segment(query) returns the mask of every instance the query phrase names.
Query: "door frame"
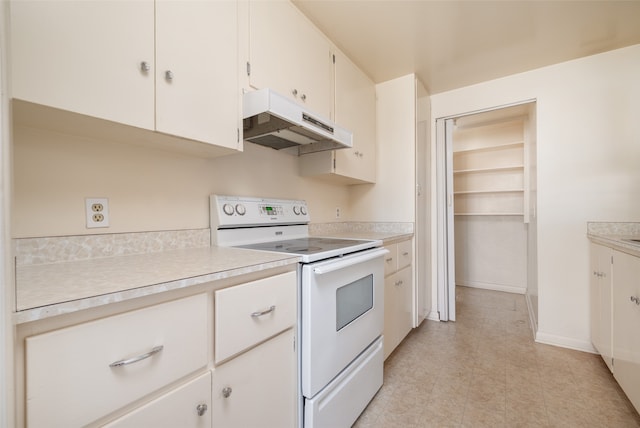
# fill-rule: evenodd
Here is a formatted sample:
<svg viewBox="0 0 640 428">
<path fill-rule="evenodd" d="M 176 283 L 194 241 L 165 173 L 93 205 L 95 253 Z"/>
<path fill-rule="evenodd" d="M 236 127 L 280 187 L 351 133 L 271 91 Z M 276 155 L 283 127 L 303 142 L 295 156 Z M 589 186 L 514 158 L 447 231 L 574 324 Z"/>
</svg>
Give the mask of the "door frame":
<svg viewBox="0 0 640 428">
<path fill-rule="evenodd" d="M 454 227 L 453 168 L 453 129 L 456 119 L 468 116 L 525 104 L 538 103 L 535 98 L 444 117 L 435 119 L 436 131 L 435 140 L 435 182 L 436 239 L 435 245 L 436 255 L 437 303 L 438 316 L 440 321 L 455 321 L 456 315 Z"/>
</svg>

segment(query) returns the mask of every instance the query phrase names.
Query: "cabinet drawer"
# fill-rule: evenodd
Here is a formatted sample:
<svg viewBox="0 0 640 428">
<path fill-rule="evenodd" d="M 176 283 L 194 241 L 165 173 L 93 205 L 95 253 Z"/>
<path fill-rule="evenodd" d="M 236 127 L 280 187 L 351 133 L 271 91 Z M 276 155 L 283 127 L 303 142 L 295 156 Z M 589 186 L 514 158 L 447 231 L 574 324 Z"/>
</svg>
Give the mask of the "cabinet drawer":
<svg viewBox="0 0 640 428">
<path fill-rule="evenodd" d="M 412 244 L 412 240 L 407 240 L 397 244 L 397 264 L 398 262 L 397 270 L 400 270 L 407 266 L 411 265 L 412 261 L 413 249 Z"/>
<path fill-rule="evenodd" d="M 296 272 L 290 272 L 284 274 L 217 291 L 215 295 L 215 358 L 216 364 L 294 325 L 296 320 Z"/>
<path fill-rule="evenodd" d="M 26 381 L 27 423 L 29 427 L 74 426 L 83 426 L 163 386 L 207 365 L 207 296 L 202 294 L 27 338 L 26 343 Z M 163 349 L 143 359 L 151 350 L 161 345 Z M 117 367 L 111 364 L 124 360 L 131 361 Z"/>
<path fill-rule="evenodd" d="M 397 244 L 394 244 L 383 247 L 390 252 L 385 256 L 384 273 L 385 277 L 389 275 L 397 270 Z"/>
<path fill-rule="evenodd" d="M 207 373 L 181 386 L 120 418 L 105 426 L 109 428 L 132 428 L 149 427 L 160 428 L 164 427 L 169 428 L 179 427 L 184 428 L 202 428 L 211 427 L 212 414 L 211 407 L 211 372 L 207 370 Z"/>
</svg>

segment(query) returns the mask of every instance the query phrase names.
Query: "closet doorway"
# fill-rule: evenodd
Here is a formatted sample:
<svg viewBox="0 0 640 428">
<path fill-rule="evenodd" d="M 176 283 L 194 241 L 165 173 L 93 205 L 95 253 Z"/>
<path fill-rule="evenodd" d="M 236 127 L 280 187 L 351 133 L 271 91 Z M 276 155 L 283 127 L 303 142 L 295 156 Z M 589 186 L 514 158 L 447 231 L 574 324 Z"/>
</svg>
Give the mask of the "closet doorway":
<svg viewBox="0 0 640 428">
<path fill-rule="evenodd" d="M 455 285 L 521 294 L 525 294 L 535 332 L 537 321 L 536 230 L 536 172 L 535 103 L 524 103 L 507 107 L 439 120 L 437 138 L 438 151 L 439 205 L 439 230 L 445 229 L 440 237 L 442 241 L 439 249 L 444 259 L 439 265 L 438 304 L 442 320 L 455 320 Z"/>
</svg>

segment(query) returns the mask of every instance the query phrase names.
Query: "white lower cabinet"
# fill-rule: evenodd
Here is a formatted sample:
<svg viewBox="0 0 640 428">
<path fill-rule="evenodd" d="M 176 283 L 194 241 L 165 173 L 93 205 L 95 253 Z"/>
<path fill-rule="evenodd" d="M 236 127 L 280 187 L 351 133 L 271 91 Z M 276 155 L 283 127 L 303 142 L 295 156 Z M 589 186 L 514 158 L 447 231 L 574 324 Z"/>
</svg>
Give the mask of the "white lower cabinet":
<svg viewBox="0 0 640 428">
<path fill-rule="evenodd" d="M 142 428 L 146 427 L 161 428 L 172 428 L 179 427 L 202 428 L 211 427 L 212 420 L 211 403 L 211 372 L 208 372 L 149 403 L 106 425 L 110 428 Z"/>
<path fill-rule="evenodd" d="M 602 245 L 592 243 L 590 247 L 591 251 L 591 326 L 592 342 L 613 374 L 620 386 L 636 409 L 640 412 L 640 336 L 637 331 L 640 324 L 640 258 Z"/>
<path fill-rule="evenodd" d="M 613 301 L 613 353 L 614 363 L 613 370 L 614 376 L 635 408 L 640 412 L 640 335 L 637 331 L 640 327 L 640 258 L 614 250 Z"/>
<path fill-rule="evenodd" d="M 411 269 L 408 267 L 391 275 L 385 279 L 385 317 L 384 340 L 384 357 L 386 359 L 412 329 L 412 304 Z"/>
<path fill-rule="evenodd" d="M 591 295 L 591 337 L 592 343 L 598 351 L 611 371 L 613 371 L 612 342 L 612 267 L 613 256 L 611 249 L 602 245 L 590 244 L 591 270 L 591 277 L 590 281 Z"/>
<path fill-rule="evenodd" d="M 414 301 L 412 264 L 412 239 L 385 247 L 390 251 L 385 260 L 385 293 L 384 356 L 385 360 L 413 328 L 413 311 Z"/>
<path fill-rule="evenodd" d="M 217 289 L 214 281 L 211 290 L 190 296 L 110 315 L 94 320 L 78 317 L 75 324 L 56 329 L 45 321 L 36 326 L 19 326 L 19 334 L 24 340 L 24 367 L 17 371 L 19 381 L 24 381 L 24 400 L 19 400 L 18 407 L 24 406 L 24 419 L 16 424 L 33 428 L 97 426 L 144 428 L 150 427 L 211 428 L 243 427 L 278 428 L 295 427 L 297 420 L 297 354 L 295 340 L 297 312 L 297 278 L 295 270 L 248 282 Z"/>
<path fill-rule="evenodd" d="M 290 328 L 279 335 L 236 357 L 215 368 L 213 372 L 213 404 L 212 409 L 213 427 L 229 428 L 233 427 L 244 428 L 250 427 L 271 428 L 281 428 L 294 427 L 296 423 L 296 355 L 294 344 L 294 329 Z"/>
<path fill-rule="evenodd" d="M 85 426 L 145 396 L 206 367 L 208 363 L 207 295 L 201 294 L 73 326 L 26 338 L 26 422 L 29 427 L 62 427 Z"/>
<path fill-rule="evenodd" d="M 216 291 L 215 296 L 215 365 L 213 373 L 213 427 L 238 427 L 283 428 L 296 426 L 296 381 L 297 363 L 295 342 L 297 279 L 295 271 L 283 274 Z"/>
</svg>

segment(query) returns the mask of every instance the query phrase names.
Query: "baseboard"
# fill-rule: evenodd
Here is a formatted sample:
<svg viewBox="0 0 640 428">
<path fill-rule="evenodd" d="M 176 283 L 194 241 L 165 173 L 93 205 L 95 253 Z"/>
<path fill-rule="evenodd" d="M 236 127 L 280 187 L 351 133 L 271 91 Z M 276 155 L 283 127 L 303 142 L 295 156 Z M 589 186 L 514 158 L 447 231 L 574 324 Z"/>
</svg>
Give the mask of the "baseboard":
<svg viewBox="0 0 640 428">
<path fill-rule="evenodd" d="M 595 354 L 599 354 L 590 341 L 585 341 L 567 337 L 555 335 L 538 331 L 535 337 L 535 341 L 539 343 L 551 345 Z"/>
<path fill-rule="evenodd" d="M 477 281 L 472 281 L 460 280 L 456 279 L 456 285 L 465 286 L 465 287 L 485 289 L 495 291 L 499 291 L 512 293 L 519 294 L 526 294 L 526 287 L 515 286 L 511 285 L 490 283 Z"/>
</svg>

